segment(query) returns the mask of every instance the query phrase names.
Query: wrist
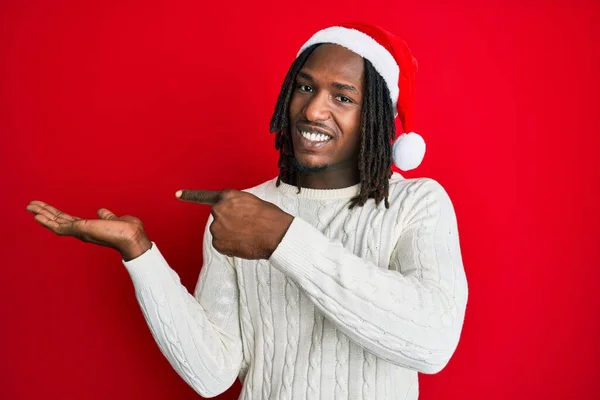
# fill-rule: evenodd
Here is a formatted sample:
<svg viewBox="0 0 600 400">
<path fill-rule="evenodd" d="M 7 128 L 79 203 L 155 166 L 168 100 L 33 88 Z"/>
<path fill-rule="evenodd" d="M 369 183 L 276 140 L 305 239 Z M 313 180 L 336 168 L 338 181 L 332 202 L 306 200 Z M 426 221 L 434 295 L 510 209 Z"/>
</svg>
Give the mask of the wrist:
<svg viewBox="0 0 600 400">
<path fill-rule="evenodd" d="M 128 244 L 124 249 L 120 250 L 121 255 L 124 261 L 129 261 L 139 257 L 151 248 L 152 244 L 150 240 L 144 234 L 142 236 L 131 241 Z"/>
</svg>

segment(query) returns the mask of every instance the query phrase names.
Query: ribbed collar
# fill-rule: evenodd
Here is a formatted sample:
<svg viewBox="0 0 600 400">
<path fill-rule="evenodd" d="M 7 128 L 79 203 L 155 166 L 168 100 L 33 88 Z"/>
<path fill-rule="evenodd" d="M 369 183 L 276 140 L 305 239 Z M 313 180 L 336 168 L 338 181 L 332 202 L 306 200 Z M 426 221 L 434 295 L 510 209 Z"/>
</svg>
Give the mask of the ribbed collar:
<svg viewBox="0 0 600 400">
<path fill-rule="evenodd" d="M 359 183 L 355 185 L 338 189 L 322 189 L 302 188 L 299 194 L 297 186 L 290 185 L 283 182 L 281 182 L 278 189 L 282 194 L 295 197 L 301 198 L 322 200 L 333 199 L 351 198 L 355 196 L 360 192 L 361 184 Z"/>
</svg>

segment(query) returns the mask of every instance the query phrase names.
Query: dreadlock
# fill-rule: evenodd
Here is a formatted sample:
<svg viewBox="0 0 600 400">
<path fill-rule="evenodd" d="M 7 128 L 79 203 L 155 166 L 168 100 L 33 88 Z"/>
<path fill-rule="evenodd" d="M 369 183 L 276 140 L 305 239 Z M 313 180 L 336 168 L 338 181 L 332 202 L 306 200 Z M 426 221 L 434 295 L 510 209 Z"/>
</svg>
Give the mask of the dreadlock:
<svg viewBox="0 0 600 400">
<path fill-rule="evenodd" d="M 392 174 L 392 150 L 391 141 L 397 136 L 394 121 L 395 116 L 388 88 L 382 77 L 375 69 L 370 61 L 365 58 L 364 63 L 365 86 L 360 126 L 361 140 L 358 165 L 361 188 L 359 194 L 350 200 L 350 210 L 357 205 L 363 206 L 369 198 L 374 198 L 377 205 L 384 199 L 385 208 L 389 208 L 388 196 L 389 192 L 389 179 Z M 294 185 L 298 185 L 298 172 L 295 166 L 292 140 L 292 136 L 289 128 L 289 104 L 295 88 L 296 76 L 310 55 L 320 44 L 316 44 L 308 48 L 300 54 L 292 64 L 286 76 L 276 104 L 270 127 L 271 132 L 276 134 L 275 148 L 281 152 L 278 163 L 279 173 L 276 185 L 280 185 L 281 181 Z"/>
</svg>

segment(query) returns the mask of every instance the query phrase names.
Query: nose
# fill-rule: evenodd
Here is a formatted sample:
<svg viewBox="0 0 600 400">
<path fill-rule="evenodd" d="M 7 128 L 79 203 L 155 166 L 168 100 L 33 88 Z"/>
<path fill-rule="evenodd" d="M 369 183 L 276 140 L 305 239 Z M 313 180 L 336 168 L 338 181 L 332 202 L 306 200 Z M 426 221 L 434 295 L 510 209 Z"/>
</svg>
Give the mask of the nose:
<svg viewBox="0 0 600 400">
<path fill-rule="evenodd" d="M 311 96 L 305 105 L 304 112 L 305 116 L 308 121 L 318 121 L 327 120 L 330 115 L 330 110 L 328 100 L 328 93 L 324 92 L 318 92 Z"/>
</svg>

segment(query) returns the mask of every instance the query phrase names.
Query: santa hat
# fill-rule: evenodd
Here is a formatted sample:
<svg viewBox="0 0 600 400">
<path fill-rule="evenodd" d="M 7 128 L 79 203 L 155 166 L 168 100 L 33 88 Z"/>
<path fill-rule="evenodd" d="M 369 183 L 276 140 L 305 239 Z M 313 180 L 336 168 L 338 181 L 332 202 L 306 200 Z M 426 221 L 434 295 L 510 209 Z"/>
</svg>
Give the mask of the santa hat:
<svg viewBox="0 0 600 400">
<path fill-rule="evenodd" d="M 392 152 L 395 165 L 401 170 L 406 171 L 416 168 L 421 162 L 425 153 L 425 143 L 422 137 L 413 131 L 414 105 L 414 84 L 417 67 L 417 61 L 411 54 L 407 45 L 403 40 L 379 27 L 365 24 L 343 24 L 318 31 L 302 46 L 298 53 L 298 56 L 307 48 L 313 45 L 323 43 L 330 43 L 340 45 L 369 60 L 377 71 L 383 78 L 388 88 L 393 105 L 400 120 L 404 132 L 395 141 Z"/>
</svg>

